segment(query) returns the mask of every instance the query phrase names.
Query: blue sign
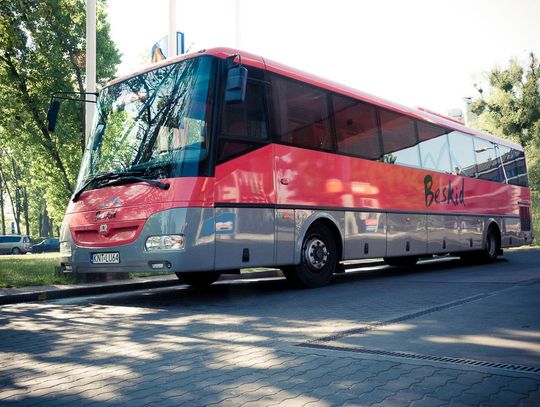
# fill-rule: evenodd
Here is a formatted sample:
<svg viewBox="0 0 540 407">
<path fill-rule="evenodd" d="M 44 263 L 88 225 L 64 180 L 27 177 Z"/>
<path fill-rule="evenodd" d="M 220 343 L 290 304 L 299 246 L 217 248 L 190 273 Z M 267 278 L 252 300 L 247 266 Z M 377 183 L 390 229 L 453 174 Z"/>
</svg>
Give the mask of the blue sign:
<svg viewBox="0 0 540 407">
<path fill-rule="evenodd" d="M 157 62 L 164 59 L 169 58 L 168 51 L 168 35 L 162 38 L 152 46 L 151 55 L 151 62 Z M 176 56 L 181 55 L 185 53 L 185 37 L 183 32 L 177 32 L 176 51 Z"/>
</svg>

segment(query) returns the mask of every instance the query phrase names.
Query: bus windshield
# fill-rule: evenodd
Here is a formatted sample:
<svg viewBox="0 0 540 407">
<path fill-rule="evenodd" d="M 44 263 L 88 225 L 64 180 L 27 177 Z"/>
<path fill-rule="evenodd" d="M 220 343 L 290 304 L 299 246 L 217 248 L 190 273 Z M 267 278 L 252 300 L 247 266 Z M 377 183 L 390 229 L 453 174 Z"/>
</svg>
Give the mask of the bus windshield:
<svg viewBox="0 0 540 407">
<path fill-rule="evenodd" d="M 148 178 L 190 177 L 208 175 L 209 167 L 210 130 L 213 102 L 213 91 L 216 66 L 216 61 L 213 57 L 203 56 L 162 67 L 133 77 L 105 88 L 100 95 L 97 106 L 97 114 L 94 126 L 86 148 L 78 180 L 78 188 L 100 174 L 132 172 L 145 173 Z"/>
</svg>

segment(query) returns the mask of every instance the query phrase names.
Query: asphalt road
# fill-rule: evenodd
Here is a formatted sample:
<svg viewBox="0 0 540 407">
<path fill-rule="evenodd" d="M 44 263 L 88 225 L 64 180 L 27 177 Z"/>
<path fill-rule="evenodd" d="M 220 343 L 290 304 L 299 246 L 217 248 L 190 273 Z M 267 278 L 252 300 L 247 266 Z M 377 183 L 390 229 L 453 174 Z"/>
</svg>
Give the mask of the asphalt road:
<svg viewBox="0 0 540 407">
<path fill-rule="evenodd" d="M 310 290 L 292 290 L 284 279 L 222 281 L 204 290 L 182 286 L 109 295 L 1 306 L 0 316 L 0 405 L 247 405 L 356 405 L 413 406 L 460 405 L 540 406 L 540 248 L 509 251 L 502 260 L 490 265 L 467 265 L 457 260 L 429 261 L 407 269 L 378 266 L 338 275 L 328 287 Z"/>
</svg>

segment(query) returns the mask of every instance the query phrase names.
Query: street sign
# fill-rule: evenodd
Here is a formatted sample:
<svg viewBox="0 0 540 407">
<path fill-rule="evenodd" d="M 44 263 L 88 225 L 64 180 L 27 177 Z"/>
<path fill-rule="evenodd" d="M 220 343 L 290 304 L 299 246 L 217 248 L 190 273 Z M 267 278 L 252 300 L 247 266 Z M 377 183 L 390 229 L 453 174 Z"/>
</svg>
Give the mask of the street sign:
<svg viewBox="0 0 540 407">
<path fill-rule="evenodd" d="M 169 57 L 168 52 L 168 36 L 165 36 L 158 41 L 152 46 L 151 55 L 151 60 L 153 63 L 158 62 Z M 176 55 L 174 56 L 185 54 L 184 32 L 176 32 L 177 37 L 176 46 Z"/>
</svg>

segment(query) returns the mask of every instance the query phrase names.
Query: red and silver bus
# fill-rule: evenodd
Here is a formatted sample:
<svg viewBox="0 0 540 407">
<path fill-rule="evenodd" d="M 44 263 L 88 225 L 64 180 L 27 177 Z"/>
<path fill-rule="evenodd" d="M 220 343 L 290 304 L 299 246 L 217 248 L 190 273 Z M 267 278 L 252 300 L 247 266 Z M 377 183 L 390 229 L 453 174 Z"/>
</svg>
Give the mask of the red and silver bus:
<svg viewBox="0 0 540 407">
<path fill-rule="evenodd" d="M 333 274 L 344 270 L 343 261 L 382 257 L 390 265 L 413 265 L 421 258 L 447 254 L 493 260 L 507 248 L 531 243 L 531 200 L 522 146 L 466 127 L 456 121 L 422 110 L 409 108 L 245 52 L 224 48 L 215 48 L 165 61 L 106 85 L 98 97 L 96 121 L 83 158 L 76 192 L 69 205 L 61 231 L 63 268 L 78 273 L 141 271 L 174 272 L 192 286 L 212 283 L 223 273 L 238 272 L 241 268 L 280 267 L 289 280 L 304 286 L 320 286 L 328 283 Z"/>
</svg>

